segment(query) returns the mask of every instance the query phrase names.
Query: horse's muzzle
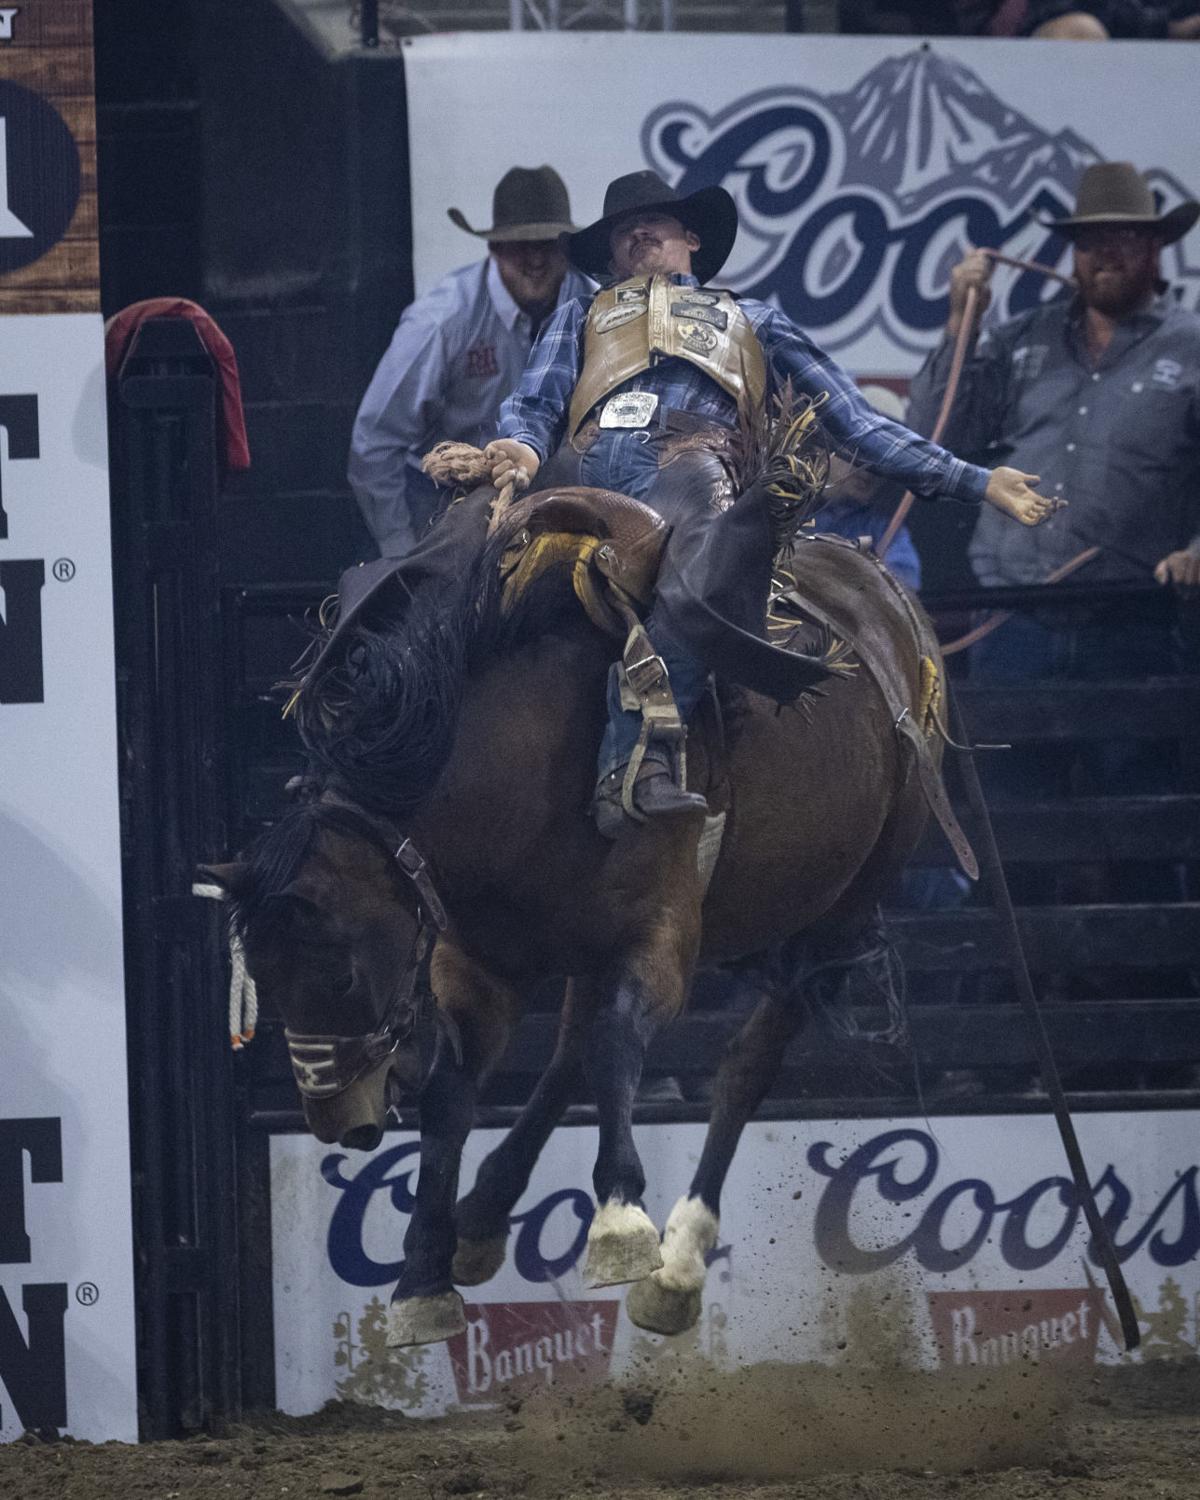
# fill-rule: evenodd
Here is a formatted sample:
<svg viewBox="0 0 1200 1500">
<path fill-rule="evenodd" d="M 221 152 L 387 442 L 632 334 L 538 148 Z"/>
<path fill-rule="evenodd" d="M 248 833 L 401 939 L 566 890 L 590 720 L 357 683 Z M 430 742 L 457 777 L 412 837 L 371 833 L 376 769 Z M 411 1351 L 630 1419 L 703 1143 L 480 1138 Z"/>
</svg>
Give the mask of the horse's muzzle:
<svg viewBox="0 0 1200 1500">
<path fill-rule="evenodd" d="M 323 1143 L 340 1145 L 349 1149 L 373 1150 L 382 1138 L 388 1110 L 388 1082 L 392 1059 L 386 1058 L 366 1073 L 328 1097 L 314 1097 L 306 1093 L 301 1095 L 305 1119 L 312 1134 Z"/>
</svg>

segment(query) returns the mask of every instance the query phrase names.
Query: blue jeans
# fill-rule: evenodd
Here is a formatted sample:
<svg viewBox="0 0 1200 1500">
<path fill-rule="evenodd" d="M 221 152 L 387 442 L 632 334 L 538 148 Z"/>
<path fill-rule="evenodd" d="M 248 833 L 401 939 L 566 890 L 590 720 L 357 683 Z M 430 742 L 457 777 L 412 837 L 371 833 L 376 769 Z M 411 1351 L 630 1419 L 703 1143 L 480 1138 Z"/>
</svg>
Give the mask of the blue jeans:
<svg viewBox="0 0 1200 1500">
<path fill-rule="evenodd" d="M 700 473 L 693 488 L 674 484 L 669 495 L 657 484 L 662 472 L 653 433 L 643 429 L 603 431 L 580 459 L 580 484 L 614 490 L 640 500 L 655 510 L 679 533 L 702 521 L 710 508 L 710 492 Z M 701 699 L 709 672 L 652 610 L 644 625 L 652 643 L 665 664 L 680 717 L 686 722 Z M 609 675 L 607 693 L 608 720 L 598 756 L 598 775 L 602 778 L 630 761 L 641 731 L 641 714 L 621 707 L 621 664 L 614 664 Z"/>
</svg>

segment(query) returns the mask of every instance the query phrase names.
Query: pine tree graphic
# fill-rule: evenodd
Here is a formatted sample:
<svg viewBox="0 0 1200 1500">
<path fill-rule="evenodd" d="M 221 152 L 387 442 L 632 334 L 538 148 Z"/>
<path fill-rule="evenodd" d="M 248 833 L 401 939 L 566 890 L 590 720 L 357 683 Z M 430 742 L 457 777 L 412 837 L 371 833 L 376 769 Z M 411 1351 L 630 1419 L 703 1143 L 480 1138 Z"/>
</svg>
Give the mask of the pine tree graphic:
<svg viewBox="0 0 1200 1500">
<path fill-rule="evenodd" d="M 419 1407 L 427 1391 L 428 1379 L 423 1367 L 429 1351 L 426 1346 L 400 1351 L 389 1350 L 386 1344 L 388 1309 L 376 1296 L 367 1304 L 357 1322 L 357 1342 L 351 1334 L 351 1315 L 348 1310 L 340 1313 L 332 1326 L 336 1342 L 334 1365 L 346 1368 L 349 1373 L 335 1384 L 341 1399 L 411 1409 Z"/>
<path fill-rule="evenodd" d="M 1194 1359 L 1200 1351 L 1195 1343 L 1187 1339 L 1185 1332 L 1188 1319 L 1188 1307 L 1179 1283 L 1168 1276 L 1160 1286 L 1157 1312 L 1145 1312 L 1135 1297 L 1135 1308 L 1143 1330 L 1141 1349 L 1142 1359 Z"/>
</svg>

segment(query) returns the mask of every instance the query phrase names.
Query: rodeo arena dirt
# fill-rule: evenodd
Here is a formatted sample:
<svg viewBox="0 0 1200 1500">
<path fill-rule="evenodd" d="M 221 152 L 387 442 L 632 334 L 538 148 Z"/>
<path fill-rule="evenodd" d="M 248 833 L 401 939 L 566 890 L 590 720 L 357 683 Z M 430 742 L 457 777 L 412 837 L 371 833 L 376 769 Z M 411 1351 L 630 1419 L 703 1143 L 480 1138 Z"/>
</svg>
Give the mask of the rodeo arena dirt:
<svg viewBox="0 0 1200 1500">
<path fill-rule="evenodd" d="M 238 1424 L 228 1435 L 142 1446 L 41 1441 L 29 1434 L 0 1454 L 0 1493 L 29 1500 L 80 1500 L 128 1494 L 207 1500 L 243 1496 L 636 1496 L 651 1500 L 700 1494 L 718 1499 L 915 1500 L 949 1495 L 971 1500 L 1027 1500 L 1050 1495 L 1076 1500 L 1144 1494 L 1172 1500 L 1195 1495 L 1200 1387 L 1195 1368 L 1172 1365 L 1063 1382 L 1025 1371 L 966 1389 L 887 1361 L 896 1351 L 869 1348 L 842 1369 L 758 1364 L 736 1374 L 688 1372 L 680 1361 L 622 1389 L 608 1388 L 579 1398 L 511 1400 L 494 1414 L 419 1422 L 379 1408 L 337 1402 L 309 1419 L 268 1416 Z"/>
<path fill-rule="evenodd" d="M 12 1500 L 693 1496 L 754 1500 L 1094 1500 L 1200 1495 L 1200 174 L 1194 155 L 1200 5 L 721 0 L 33 0 L 0 9 L 0 1488 Z"/>
</svg>

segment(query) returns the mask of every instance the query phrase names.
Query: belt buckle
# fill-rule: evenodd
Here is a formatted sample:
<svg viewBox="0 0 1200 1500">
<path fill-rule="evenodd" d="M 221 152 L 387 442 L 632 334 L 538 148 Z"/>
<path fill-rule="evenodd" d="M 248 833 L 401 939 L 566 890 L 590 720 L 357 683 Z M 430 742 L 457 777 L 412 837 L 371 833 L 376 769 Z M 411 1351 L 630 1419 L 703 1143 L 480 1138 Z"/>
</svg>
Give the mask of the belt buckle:
<svg viewBox="0 0 1200 1500">
<path fill-rule="evenodd" d="M 623 392 L 610 397 L 604 404 L 599 417 L 600 429 L 638 429 L 646 426 L 658 406 L 659 398 L 655 392 Z"/>
</svg>

